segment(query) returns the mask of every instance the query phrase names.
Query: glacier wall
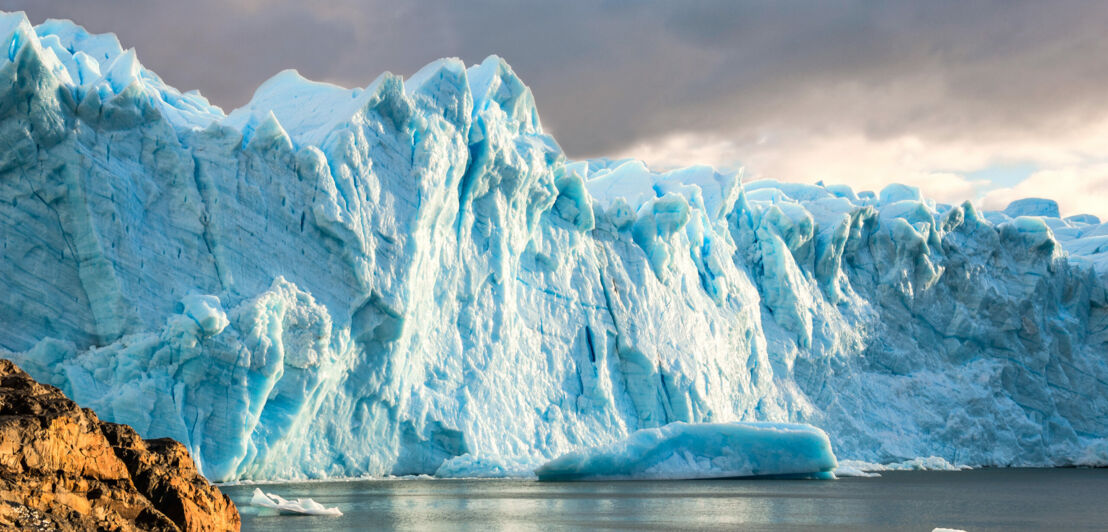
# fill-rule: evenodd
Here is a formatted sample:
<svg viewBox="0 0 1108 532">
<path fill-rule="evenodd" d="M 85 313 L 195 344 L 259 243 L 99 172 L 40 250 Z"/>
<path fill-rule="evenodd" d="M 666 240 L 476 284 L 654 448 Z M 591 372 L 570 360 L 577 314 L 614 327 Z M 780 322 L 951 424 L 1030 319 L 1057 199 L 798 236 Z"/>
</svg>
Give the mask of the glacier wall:
<svg viewBox="0 0 1108 532">
<path fill-rule="evenodd" d="M 227 115 L 196 93 L 179 93 L 147 69 L 111 35 L 91 35 L 66 20 L 31 26 L 21 13 L 0 16 L 0 353 L 108 420 L 130 424 L 146 437 L 169 436 L 186 443 L 209 478 L 221 480 L 398 474 L 513 475 L 567 451 L 610 443 L 640 429 L 673 422 L 755 420 L 810 423 L 825 429 L 839 458 L 886 462 L 932 455 L 971 465 L 1058 465 L 1108 460 L 1108 225 L 1089 215 L 1060 219 L 1052 201 L 1023 200 L 1001 213 L 937 204 L 902 184 L 858 194 L 846 187 L 741 180 L 704 166 L 657 173 L 634 161 L 568 161 L 541 126 L 531 93 L 506 63 L 495 57 L 467 69 L 459 60 L 437 60 L 407 80 L 386 73 L 364 89 L 343 89 L 282 72 L 260 87 L 250 104 Z"/>
</svg>

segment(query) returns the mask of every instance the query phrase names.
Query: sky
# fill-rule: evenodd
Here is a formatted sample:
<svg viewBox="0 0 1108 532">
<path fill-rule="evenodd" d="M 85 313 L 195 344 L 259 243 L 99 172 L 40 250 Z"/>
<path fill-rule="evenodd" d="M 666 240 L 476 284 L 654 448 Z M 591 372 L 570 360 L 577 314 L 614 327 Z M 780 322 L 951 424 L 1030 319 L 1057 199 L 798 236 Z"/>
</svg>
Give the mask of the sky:
<svg viewBox="0 0 1108 532">
<path fill-rule="evenodd" d="M 193 0 L 186 2 L 155 0 L 0 0 L 0 11 L 25 10 L 34 24 L 49 18 L 69 18 L 95 32 L 115 32 L 125 47 L 135 47 L 143 64 L 180 90 L 197 89 L 227 112 L 248 102 L 256 86 L 283 69 L 294 68 L 309 78 L 351 87 L 367 85 L 385 70 L 406 76 L 439 57 L 458 57 L 473 65 L 492 53 L 503 56 L 533 91 L 546 132 L 552 133 L 570 158 L 636 157 L 659 169 L 700 163 L 744 171 L 744 178 L 845 184 L 875 191 L 894 181 L 918 186 L 929 196 L 948 204 L 973 199 L 988 209 L 1000 209 L 1013 199 L 1034 196 L 1057 199 L 1064 215 L 1092 213 L 1108 219 L 1108 3 L 1088 1 L 869 2 L 865 1 L 561 1 Z"/>
</svg>

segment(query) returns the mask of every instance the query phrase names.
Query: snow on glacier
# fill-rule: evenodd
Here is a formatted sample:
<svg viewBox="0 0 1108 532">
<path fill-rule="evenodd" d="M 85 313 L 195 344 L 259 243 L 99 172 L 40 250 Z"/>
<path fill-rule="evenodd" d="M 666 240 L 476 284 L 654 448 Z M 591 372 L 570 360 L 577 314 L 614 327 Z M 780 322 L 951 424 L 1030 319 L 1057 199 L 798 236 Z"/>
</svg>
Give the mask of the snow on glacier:
<svg viewBox="0 0 1108 532">
<path fill-rule="evenodd" d="M 678 422 L 804 422 L 824 429 L 838 457 L 884 464 L 932 456 L 967 465 L 1056 465 L 1092 462 L 1103 457 L 1108 425 L 1108 226 L 1092 216 L 1059 217 L 1040 199 L 1000 212 L 933 203 L 911 187 L 892 185 L 876 193 L 832 185 L 741 181 L 736 175 L 701 166 L 658 173 L 633 160 L 567 161 L 553 138 L 544 133 L 531 93 L 505 62 L 494 56 L 469 69 L 457 59 L 435 61 L 407 80 L 386 73 L 361 90 L 316 83 L 286 70 L 261 86 L 249 104 L 226 115 L 195 92 L 180 93 L 149 71 L 111 35 L 92 35 L 66 20 L 31 26 L 21 13 L 0 15 L 0 349 L 37 378 L 53 384 L 106 419 L 130 424 L 146 437 L 170 436 L 186 444 L 208 477 L 219 480 L 405 474 L 518 475 L 568 452 L 610 444 L 637 431 Z"/>
<path fill-rule="evenodd" d="M 564 481 L 572 480 L 693 479 L 771 476 L 795 478 L 834 478 L 830 472 L 838 466 L 826 434 L 821 430 L 810 425 L 779 423 L 711 423 L 691 424 L 676 422 L 657 428 L 640 429 L 626 438 L 604 446 L 573 451 L 548 462 L 534 471 L 539 480 Z"/>
</svg>

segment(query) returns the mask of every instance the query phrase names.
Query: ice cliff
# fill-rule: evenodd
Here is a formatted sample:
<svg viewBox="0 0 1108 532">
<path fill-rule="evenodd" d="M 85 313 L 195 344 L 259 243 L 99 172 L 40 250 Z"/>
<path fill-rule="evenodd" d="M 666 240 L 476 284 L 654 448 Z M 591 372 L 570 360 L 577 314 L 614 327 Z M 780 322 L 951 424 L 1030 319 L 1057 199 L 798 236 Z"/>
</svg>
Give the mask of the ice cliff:
<svg viewBox="0 0 1108 532">
<path fill-rule="evenodd" d="M 530 91 L 499 57 L 468 68 L 458 60 L 437 60 L 407 80 L 385 73 L 364 89 L 345 89 L 282 72 L 261 86 L 250 104 L 227 115 L 198 95 L 169 88 L 111 35 L 91 35 L 66 20 L 33 26 L 19 13 L 0 16 L 0 352 L 110 421 L 129 424 L 146 437 L 169 436 L 185 443 L 211 479 L 280 478 L 421 473 L 448 475 L 514 474 L 573 450 L 610 444 L 639 429 L 675 422 L 771 421 L 809 423 L 825 430 L 838 457 L 885 463 L 930 455 L 971 465 L 1057 465 L 1108 459 L 1108 228 L 1090 215 L 1059 219 L 1056 205 L 1046 200 L 1018 201 L 1004 212 L 983 212 L 972 204 L 938 205 L 910 187 L 893 184 L 876 194 L 837 186 L 741 181 L 705 166 L 657 173 L 634 161 L 569 161 L 542 128 Z"/>
</svg>

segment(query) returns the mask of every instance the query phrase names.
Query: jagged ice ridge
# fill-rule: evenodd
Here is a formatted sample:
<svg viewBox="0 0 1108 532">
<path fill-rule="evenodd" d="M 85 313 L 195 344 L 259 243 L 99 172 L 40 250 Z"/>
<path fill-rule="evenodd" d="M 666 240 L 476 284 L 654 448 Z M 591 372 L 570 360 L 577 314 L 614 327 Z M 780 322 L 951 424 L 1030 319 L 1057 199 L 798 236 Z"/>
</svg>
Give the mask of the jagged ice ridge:
<svg viewBox="0 0 1108 532">
<path fill-rule="evenodd" d="M 195 92 L 180 94 L 143 66 L 110 35 L 91 35 L 71 22 L 51 20 L 34 28 L 18 13 L 0 16 L 0 353 L 108 420 L 132 425 L 145 437 L 170 436 L 186 444 L 210 479 L 227 480 L 398 474 L 518 475 L 568 451 L 611 444 L 638 430 L 676 422 L 768 421 L 810 423 L 825 430 L 838 457 L 885 463 L 930 456 L 969 465 L 1053 465 L 1106 462 L 1108 454 L 1108 225 L 1088 215 L 1060 219 L 1053 201 L 1019 201 L 1002 213 L 931 202 L 910 186 L 891 185 L 877 194 L 830 186 L 741 180 L 704 166 L 656 173 L 637 161 L 567 161 L 554 139 L 543 132 L 530 90 L 497 56 L 469 68 L 457 59 L 435 61 L 407 80 L 385 73 L 364 89 L 345 89 L 282 72 L 260 87 L 250 104 L 226 115 Z"/>
</svg>

